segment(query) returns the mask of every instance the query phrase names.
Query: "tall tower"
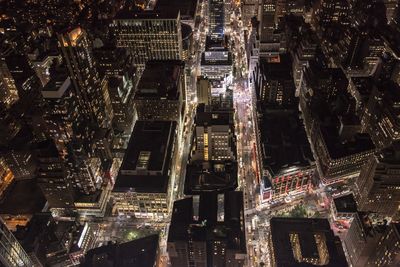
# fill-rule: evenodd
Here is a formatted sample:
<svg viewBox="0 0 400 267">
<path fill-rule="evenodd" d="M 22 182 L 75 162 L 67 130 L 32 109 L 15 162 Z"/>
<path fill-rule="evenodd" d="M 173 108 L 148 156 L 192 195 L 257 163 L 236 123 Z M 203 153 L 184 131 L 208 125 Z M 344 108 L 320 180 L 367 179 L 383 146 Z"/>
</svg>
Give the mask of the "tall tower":
<svg viewBox="0 0 400 267">
<path fill-rule="evenodd" d="M 0 261 L 4 266 L 9 267 L 33 267 L 34 265 L 30 258 L 19 242 L 16 239 L 13 234 L 9 231 L 1 219 L 0 221 Z"/>
<path fill-rule="evenodd" d="M 108 88 L 103 87 L 93 59 L 91 44 L 86 32 L 81 27 L 77 27 L 71 30 L 70 29 L 57 35 L 60 43 L 63 56 L 67 66 L 80 103 L 84 107 L 85 113 L 95 121 L 100 128 L 108 128 L 111 124 L 111 120 L 109 112 L 106 112 L 105 96 L 109 94 L 102 91 Z"/>
</svg>

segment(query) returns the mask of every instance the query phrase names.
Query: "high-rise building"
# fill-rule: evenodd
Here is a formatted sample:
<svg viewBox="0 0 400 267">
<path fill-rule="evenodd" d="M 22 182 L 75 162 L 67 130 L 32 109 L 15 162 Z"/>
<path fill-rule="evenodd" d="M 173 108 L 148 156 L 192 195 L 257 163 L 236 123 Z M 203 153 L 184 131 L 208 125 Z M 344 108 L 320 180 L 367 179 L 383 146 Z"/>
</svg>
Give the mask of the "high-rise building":
<svg viewBox="0 0 400 267">
<path fill-rule="evenodd" d="M 39 78 L 36 74 L 31 65 L 27 56 L 21 54 L 15 53 L 9 53 L 4 56 L 5 63 L 12 78 L 12 81 L 9 77 L 5 72 L 6 78 L 6 82 L 9 94 L 15 95 L 13 89 L 15 85 L 15 87 L 17 90 L 19 98 L 24 98 L 28 99 L 32 101 L 39 93 L 39 89 L 41 85 Z M 14 86 L 11 84 L 13 80 Z M 5 70 L 3 65 L 2 69 Z"/>
<path fill-rule="evenodd" d="M 398 140 L 400 140 L 400 128 L 399 111 L 397 107 L 400 102 L 400 87 L 396 82 L 389 81 L 382 84 L 377 84 L 373 87 L 367 100 L 363 114 L 361 116 L 361 122 L 362 130 L 369 133 L 376 146 L 380 148 L 386 147 Z"/>
<path fill-rule="evenodd" d="M 36 157 L 38 161 L 37 176 L 38 183 L 47 201 L 50 208 L 74 208 L 74 192 L 65 164 L 59 154 L 59 152 L 53 141 L 48 140 L 40 144 L 37 150 Z"/>
<path fill-rule="evenodd" d="M 9 231 L 1 219 L 0 221 L 0 261 L 4 266 L 9 267 L 31 267 L 35 266 L 30 258 L 19 242 L 16 239 L 13 234 Z"/>
<path fill-rule="evenodd" d="M 12 172 L 9 168 L 4 159 L 5 158 L 0 157 L 0 198 L 2 197 L 9 185 L 13 182 L 14 178 L 14 176 Z"/>
<path fill-rule="evenodd" d="M 133 58 L 133 64 L 143 68 L 148 60 L 178 60 L 182 59 L 182 41 L 180 17 L 179 9 L 172 13 L 164 12 L 143 11 L 141 12 L 134 12 L 126 10 L 121 10 L 114 19 L 112 24 L 117 40 L 117 47 L 126 48 L 128 52 Z"/>
<path fill-rule="evenodd" d="M 49 137 L 56 141 L 57 145 L 64 145 L 64 146 L 76 136 L 82 134 L 83 126 L 82 124 L 86 121 L 83 115 L 83 111 L 76 96 L 71 79 L 68 75 L 66 68 L 58 68 L 56 69 L 52 69 L 50 75 L 50 79 L 46 85 L 42 88 L 41 92 L 44 104 L 44 112 L 43 116 L 46 123 L 46 128 Z"/>
<path fill-rule="evenodd" d="M 232 55 L 227 47 L 224 39 L 212 39 L 212 37 L 207 36 L 206 41 L 206 48 L 201 57 L 201 75 L 208 78 L 212 81 L 212 90 L 215 87 L 221 87 L 224 91 L 226 86 L 223 86 L 223 84 L 227 85 L 230 83 L 230 79 L 232 75 L 233 67 Z"/>
<path fill-rule="evenodd" d="M 192 198 L 188 198 L 175 201 L 169 230 L 167 250 L 173 267 L 190 266 L 207 267 L 205 266 L 224 267 L 237 267 L 244 266 L 246 256 L 245 233 L 245 226 L 243 206 L 243 193 L 240 191 L 227 192 L 222 195 L 223 199 L 223 211 L 219 213 L 218 199 L 218 195 L 215 191 L 201 194 L 199 204 L 195 206 Z"/>
<path fill-rule="evenodd" d="M 341 266 L 348 266 L 344 252 L 339 238 L 335 236 L 329 225 L 329 221 L 325 219 L 285 218 L 280 218 L 276 217 L 271 219 L 270 224 L 269 248 L 272 261 L 270 266 L 320 266 L 320 265 L 332 267 Z"/>
<path fill-rule="evenodd" d="M 126 267 L 151 267 L 158 266 L 160 253 L 159 250 L 159 236 L 154 234 L 148 236 L 122 243 L 113 244 L 109 244 L 89 250 L 86 254 L 81 266 L 84 267 L 111 266 Z"/>
<path fill-rule="evenodd" d="M 170 121 L 176 121 L 180 126 L 182 121 L 185 107 L 186 95 L 184 65 L 183 61 L 171 60 L 167 60 L 163 61 L 150 61 L 146 63 L 146 66 L 137 86 L 133 102 L 134 102 L 138 117 L 139 120 Z"/>
<path fill-rule="evenodd" d="M 168 213 L 172 191 L 176 173 L 177 133 L 177 126 L 176 122 L 170 121 L 137 121 L 134 128 L 121 166 L 112 193 L 114 200 L 113 212 L 118 214 L 131 215 L 142 218 L 164 218 Z"/>
<path fill-rule="evenodd" d="M 210 35 L 212 39 L 221 40 L 224 38 L 225 15 L 225 5 L 223 0 L 212 0 L 208 2 L 209 11 L 208 9 L 209 21 L 209 35 Z"/>
<path fill-rule="evenodd" d="M 108 94 L 107 87 L 101 85 L 101 80 L 97 71 L 96 66 L 92 52 L 92 45 L 85 30 L 80 27 L 66 30 L 65 32 L 58 34 L 58 37 L 64 59 L 66 63 L 72 83 L 75 89 L 77 97 L 83 108 L 83 112 L 87 114 L 93 121 L 97 122 L 97 126 L 103 128 L 108 128 L 111 124 L 112 115 L 106 109 L 106 97 Z"/>
<path fill-rule="evenodd" d="M 370 160 L 362 168 L 359 176 L 356 180 L 355 186 L 356 197 L 360 210 L 376 212 L 385 216 L 399 216 L 398 212 L 398 208 L 400 205 L 400 179 L 399 175 L 400 171 L 400 149 L 398 141 L 390 147 L 383 150 L 370 158 Z"/>
<path fill-rule="evenodd" d="M 0 102 L 6 106 L 6 107 L 10 107 L 13 104 L 19 99 L 17 87 L 16 88 L 15 81 L 11 74 L 4 57 L 3 56 L 0 60 Z"/>
<path fill-rule="evenodd" d="M 258 77 L 255 84 L 256 89 L 257 97 L 261 104 L 265 104 L 271 106 L 287 107 L 292 106 L 297 104 L 294 96 L 295 92 L 295 86 L 292 75 L 291 76 L 292 62 L 290 56 L 287 54 L 280 56 L 280 63 L 273 63 L 269 62 L 264 58 L 260 59 L 260 65 L 259 70 Z"/>
<path fill-rule="evenodd" d="M 219 111 L 217 110 L 213 111 L 210 106 L 206 106 L 203 104 L 198 105 L 195 121 L 196 126 L 195 131 L 195 150 L 191 160 L 216 161 L 223 161 L 227 160 L 229 161 L 236 160 L 236 145 L 234 135 L 234 130 L 233 113 L 229 111 Z"/>
<path fill-rule="evenodd" d="M 387 228 L 385 232 L 380 239 L 378 243 L 374 248 L 369 255 L 370 257 L 367 263 L 366 267 L 373 267 L 377 266 L 382 267 L 396 266 L 400 264 L 400 227 L 399 223 L 391 223 Z"/>
<path fill-rule="evenodd" d="M 336 27 L 336 32 L 340 32 L 340 27 L 349 25 L 350 21 L 349 13 L 350 9 L 349 2 L 345 0 L 323 0 L 316 3 L 319 3 L 315 6 L 314 15 L 313 13 L 314 18 L 313 25 L 316 30 L 318 35 L 328 37 L 330 37 L 326 36 L 332 32 L 328 30 Z"/>
</svg>

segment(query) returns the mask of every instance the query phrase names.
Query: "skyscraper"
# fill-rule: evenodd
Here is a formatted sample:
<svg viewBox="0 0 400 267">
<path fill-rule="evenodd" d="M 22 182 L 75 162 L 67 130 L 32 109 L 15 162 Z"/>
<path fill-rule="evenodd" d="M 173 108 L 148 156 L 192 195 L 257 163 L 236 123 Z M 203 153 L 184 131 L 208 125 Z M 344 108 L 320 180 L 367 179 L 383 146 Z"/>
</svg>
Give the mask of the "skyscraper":
<svg viewBox="0 0 400 267">
<path fill-rule="evenodd" d="M 0 102 L 6 106 L 6 107 L 10 107 L 13 104 L 19 99 L 17 90 L 14 79 L 13 79 L 4 58 L 0 58 Z"/>
<path fill-rule="evenodd" d="M 136 12 L 121 10 L 114 19 L 112 26 L 117 40 L 117 47 L 122 47 L 127 49 L 129 54 L 133 56 L 133 64 L 139 67 L 143 67 L 148 60 L 166 60 L 173 59 L 178 60 L 182 59 L 182 41 L 180 15 L 178 11 L 173 13 L 163 12 L 156 13 L 148 11 Z"/>
<path fill-rule="evenodd" d="M 26 252 L 21 245 L 15 238 L 13 234 L 9 231 L 1 219 L 0 222 L 0 263 L 7 267 L 33 267 L 34 265 Z"/>
<path fill-rule="evenodd" d="M 101 85 L 101 81 L 98 74 L 92 53 L 91 44 L 89 39 L 85 30 L 79 27 L 67 30 L 57 35 L 60 43 L 63 56 L 69 71 L 72 82 L 74 86 L 81 105 L 84 107 L 84 111 L 92 120 L 97 122 L 97 126 L 104 128 L 108 128 L 111 123 L 110 113 L 106 111 L 106 104 L 105 97 L 109 93 L 103 91 L 108 89 Z"/>
<path fill-rule="evenodd" d="M 398 212 L 398 208 L 400 204 L 400 178 L 398 173 L 400 172 L 400 143 L 397 142 L 390 147 L 385 149 L 380 153 L 371 157 L 367 164 L 365 164 L 361 170 L 359 177 L 356 180 L 356 197 L 360 210 L 376 212 L 386 216 L 399 216 Z"/>
</svg>

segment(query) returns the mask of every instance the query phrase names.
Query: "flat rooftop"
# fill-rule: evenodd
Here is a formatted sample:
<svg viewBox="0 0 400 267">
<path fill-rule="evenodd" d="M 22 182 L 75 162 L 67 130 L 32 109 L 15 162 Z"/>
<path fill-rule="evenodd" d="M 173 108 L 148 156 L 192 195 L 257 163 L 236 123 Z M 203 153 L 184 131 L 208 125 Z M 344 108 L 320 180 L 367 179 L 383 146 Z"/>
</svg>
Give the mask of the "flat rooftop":
<svg viewBox="0 0 400 267">
<path fill-rule="evenodd" d="M 226 243 L 228 249 L 237 250 L 246 253 L 244 215 L 243 192 L 239 191 L 233 191 L 225 192 L 223 205 L 224 217 L 223 221 L 218 221 L 218 193 L 214 191 L 200 193 L 199 202 L 199 216 L 196 218 L 193 217 L 194 212 L 193 197 L 180 200 L 174 202 L 172 217 L 168 238 L 168 242 L 185 241 L 189 241 L 190 237 L 194 240 L 201 241 L 208 241 L 219 240 Z"/>
<path fill-rule="evenodd" d="M 143 20 L 150 19 L 176 19 L 178 18 L 179 10 L 177 9 L 169 9 L 164 11 L 162 10 L 157 11 L 153 10 L 132 10 L 122 9 L 115 15 L 114 20 L 130 20 L 145 19 Z"/>
<path fill-rule="evenodd" d="M 87 267 L 107 266 L 118 267 L 154 267 L 157 260 L 157 256 L 159 248 L 158 241 L 159 243 L 159 235 L 151 235 L 128 242 L 119 244 L 111 244 L 92 249 L 86 253 L 84 261 L 80 266 Z"/>
<path fill-rule="evenodd" d="M 186 170 L 186 175 L 184 189 L 185 194 L 190 195 L 197 195 L 203 192 L 210 191 L 214 191 L 223 192 L 235 190 L 238 186 L 237 181 L 237 162 L 228 161 L 226 162 L 219 162 L 209 161 L 205 162 L 201 161 L 194 161 L 187 165 Z"/>
<path fill-rule="evenodd" d="M 179 0 L 158 0 L 155 7 L 155 10 L 160 12 L 161 13 L 163 12 L 172 13 L 172 14 L 178 11 L 180 12 L 181 19 L 184 20 L 194 20 L 196 13 L 197 6 L 198 2 L 198 0 L 183 0 L 185 1 Z"/>
<path fill-rule="evenodd" d="M 29 179 L 27 180 L 23 180 L 15 181 L 8 187 L 4 196 L 0 203 L 0 213 L 3 214 L 19 215 L 30 214 L 34 214 L 42 210 L 46 202 L 46 200 L 42 192 L 37 184 L 36 179 Z"/>
<path fill-rule="evenodd" d="M 195 121 L 196 125 L 201 126 L 209 125 L 207 126 L 216 125 L 229 125 L 234 126 L 234 120 L 233 116 L 234 112 L 230 110 L 213 110 L 209 107 L 206 107 L 205 104 L 199 104 L 197 107 Z"/>
<path fill-rule="evenodd" d="M 113 191 L 128 191 L 133 190 L 139 192 L 167 192 L 167 188 L 169 180 L 169 170 L 173 154 L 173 148 L 175 140 L 176 122 L 164 121 L 155 121 L 151 122 L 145 121 L 137 121 L 134 128 L 121 166 L 119 171 Z"/>
<path fill-rule="evenodd" d="M 350 139 L 345 140 L 341 140 L 336 125 L 331 125 L 327 126 L 321 126 L 321 132 L 329 154 L 332 159 L 336 159 L 375 149 L 375 146 L 372 141 L 369 134 L 365 133 L 357 133 Z"/>
<path fill-rule="evenodd" d="M 180 91 L 179 85 L 183 72 L 184 62 L 177 60 L 169 60 L 165 61 L 149 61 L 147 62 L 143 73 L 140 79 L 137 87 L 137 91 L 134 97 L 135 100 L 146 99 L 164 99 L 175 100 L 179 99 Z"/>
<path fill-rule="evenodd" d="M 336 209 L 338 212 L 351 213 L 356 213 L 357 211 L 357 204 L 352 193 L 348 195 L 336 198 L 334 198 L 334 202 Z"/>
<path fill-rule="evenodd" d="M 299 112 L 295 110 L 289 111 L 277 110 L 279 111 L 264 112 L 264 113 L 259 124 L 261 135 L 261 144 L 263 164 L 272 171 L 274 175 L 278 175 L 282 173 L 287 169 L 293 167 L 305 167 L 310 165 L 314 160 L 303 124 L 299 118 Z"/>
<path fill-rule="evenodd" d="M 319 259 L 320 257 L 316 242 L 315 234 L 320 234 L 325 242 L 328 255 L 327 264 L 322 265 L 329 267 L 341 267 L 348 266 L 339 237 L 334 237 L 334 233 L 330 228 L 329 220 L 325 219 L 295 218 L 285 218 L 273 217 L 270 222 L 272 243 L 273 245 L 275 261 L 277 266 L 305 267 L 308 266 L 315 266 L 315 265 L 295 259 L 293 249 L 294 251 L 295 242 L 291 242 L 291 236 L 296 235 L 303 259 L 308 258 Z"/>
</svg>

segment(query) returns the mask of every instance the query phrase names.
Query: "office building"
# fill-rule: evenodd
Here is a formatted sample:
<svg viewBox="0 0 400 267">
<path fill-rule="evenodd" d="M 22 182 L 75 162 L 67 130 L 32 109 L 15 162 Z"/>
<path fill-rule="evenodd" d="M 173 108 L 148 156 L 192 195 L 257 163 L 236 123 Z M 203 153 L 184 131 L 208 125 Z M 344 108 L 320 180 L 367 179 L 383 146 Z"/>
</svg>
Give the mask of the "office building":
<svg viewBox="0 0 400 267">
<path fill-rule="evenodd" d="M 197 83 L 196 87 L 197 91 L 197 103 L 201 104 L 210 105 L 211 103 L 211 86 L 210 81 L 206 78 L 202 76 L 201 76 L 197 78 Z"/>
<path fill-rule="evenodd" d="M 53 141 L 48 141 L 41 143 L 36 151 L 36 157 L 38 161 L 38 166 L 36 172 L 38 184 L 42 191 L 47 201 L 50 208 L 61 208 L 72 209 L 74 206 L 74 190 L 64 162 Z"/>
<path fill-rule="evenodd" d="M 400 264 L 400 225 L 397 223 L 391 223 L 387 228 L 383 235 L 382 235 L 374 249 L 370 251 L 369 257 L 366 267 L 374 267 L 376 266 L 383 267 L 395 266 Z"/>
<path fill-rule="evenodd" d="M 202 161 L 232 161 L 236 160 L 236 142 L 234 134 L 234 129 L 233 114 L 229 111 L 224 111 L 212 110 L 210 106 L 205 106 L 204 104 L 200 104 L 197 109 L 195 121 L 195 138 L 194 151 L 191 159 L 195 161 L 199 160 Z"/>
<path fill-rule="evenodd" d="M 4 57 L 3 56 L 0 60 L 0 92 L 1 90 L 0 99 L 1 103 L 2 103 L 8 108 L 12 106 L 19 99 L 18 92 L 15 82 L 11 74 Z"/>
<path fill-rule="evenodd" d="M 334 183 L 353 177 L 358 176 L 361 168 L 368 160 L 370 156 L 374 153 L 376 148 L 369 134 L 362 131 L 360 120 L 356 115 L 356 100 L 349 95 L 347 88 L 349 83 L 342 70 L 336 69 L 326 68 L 315 62 L 311 62 L 309 67 L 306 68 L 303 74 L 300 87 L 300 107 L 303 117 L 308 138 L 311 140 L 311 146 L 316 162 L 317 168 L 323 183 L 327 184 Z"/>
<path fill-rule="evenodd" d="M 384 84 L 377 84 L 373 87 L 369 97 L 366 102 L 364 112 L 361 117 L 361 123 L 362 129 L 370 134 L 375 145 L 379 148 L 383 148 L 389 146 L 394 142 L 400 139 L 400 121 L 398 117 L 399 111 L 397 107 L 400 102 L 400 92 L 399 94 L 400 87 L 396 82 L 389 81 Z"/>
<path fill-rule="evenodd" d="M 3 195 L 8 187 L 13 181 L 14 180 L 14 176 L 5 161 L 4 158 L 0 157 L 0 200 Z"/>
<path fill-rule="evenodd" d="M 145 69 L 139 81 L 133 101 L 138 115 L 138 120 L 155 121 L 175 121 L 180 125 L 182 121 L 185 107 L 186 97 L 184 66 L 183 61 L 169 60 L 163 61 L 150 61 L 146 63 Z"/>
<path fill-rule="evenodd" d="M 42 88 L 41 92 L 44 104 L 44 112 L 43 117 L 46 124 L 45 128 L 48 134 L 58 145 L 63 146 L 70 141 L 84 129 L 82 125 L 85 121 L 85 117 L 82 116 L 84 112 L 79 104 L 71 79 L 68 75 L 66 69 L 62 67 L 55 69 L 51 69 L 50 79 L 46 85 Z"/>
<path fill-rule="evenodd" d="M 80 266 L 85 267 L 110 266 L 111 267 L 151 267 L 158 266 L 159 260 L 159 235 L 150 235 L 145 237 L 136 239 L 128 242 L 123 243 L 109 244 L 89 250 L 86 254 L 82 263 Z"/>
<path fill-rule="evenodd" d="M 107 88 L 103 85 L 101 80 L 97 71 L 97 67 L 95 63 L 92 51 L 92 45 L 85 30 L 80 27 L 75 27 L 77 28 L 70 29 L 58 34 L 58 37 L 64 59 L 69 72 L 69 75 L 77 96 L 85 114 L 90 117 L 93 121 L 97 122 L 97 126 L 101 128 L 108 128 L 111 124 L 112 114 L 106 108 L 110 106 L 107 100 L 109 99 Z"/>
<path fill-rule="evenodd" d="M 201 58 L 201 75 L 213 81 L 212 84 L 214 85 L 211 87 L 216 87 L 220 86 L 224 88 L 223 84 L 230 85 L 233 68 L 233 64 L 231 52 L 228 49 L 225 42 L 225 39 L 219 39 L 215 40 L 208 36 L 207 35 L 206 42 L 206 47 L 205 52 L 202 53 Z M 216 86 L 213 84 L 216 83 Z"/>
<path fill-rule="evenodd" d="M 97 67 L 100 79 L 105 77 L 122 76 L 127 71 L 134 71 L 132 57 L 128 55 L 127 50 L 123 48 L 119 48 L 112 44 L 107 43 L 101 47 L 97 47 L 93 49 L 93 55 L 97 64 Z"/>
<path fill-rule="evenodd" d="M 86 223 L 82 224 L 71 221 L 55 221 L 50 212 L 41 212 L 35 214 L 26 226 L 18 228 L 15 235 L 34 262 L 34 266 L 74 266 L 79 264 L 79 259 L 94 245 L 95 237 L 94 232 L 97 226 Z"/>
<path fill-rule="evenodd" d="M 375 212 L 385 216 L 392 216 L 399 217 L 398 208 L 400 204 L 400 178 L 398 174 L 400 169 L 400 164 L 399 143 L 395 143 L 390 147 L 383 150 L 370 157 L 369 161 L 362 168 L 360 174 L 356 179 L 355 187 L 356 197 L 360 210 Z"/>
<path fill-rule="evenodd" d="M 177 127 L 176 122 L 168 121 L 156 121 L 152 122 L 144 121 L 137 121 L 133 131 L 121 166 L 113 189 L 112 196 L 114 200 L 113 212 L 118 214 L 131 215 L 141 218 L 164 218 L 168 213 L 169 206 L 175 175 L 176 162 L 175 162 Z"/>
<path fill-rule="evenodd" d="M 212 0 L 208 3 L 209 11 L 208 9 L 209 21 L 209 35 L 210 35 L 212 39 L 220 40 L 224 38 L 225 15 L 225 4 L 223 0 Z"/>
<path fill-rule="evenodd" d="M 270 106 L 289 107 L 297 104 L 294 97 L 295 89 L 292 72 L 292 62 L 289 54 L 280 55 L 280 63 L 270 63 L 264 58 L 260 59 L 259 71 L 256 80 L 255 86 L 256 88 L 257 98 L 261 104 Z"/>
<path fill-rule="evenodd" d="M 281 218 L 273 217 L 270 222 L 269 252 L 272 260 L 271 266 L 321 266 L 348 266 L 344 252 L 339 238 L 334 235 L 327 219 Z"/>
<path fill-rule="evenodd" d="M 15 179 L 20 180 L 27 179 L 31 179 L 35 176 L 36 163 L 32 152 L 26 148 L 16 149 L 3 154 L 4 160 L 14 175 Z"/>
<path fill-rule="evenodd" d="M 5 266 L 27 267 L 31 267 L 35 266 L 30 258 L 19 242 L 16 239 L 13 234 L 9 231 L 1 219 L 0 221 L 0 262 Z"/>
<path fill-rule="evenodd" d="M 11 52 L 4 55 L 3 61 L 1 69 L 2 74 L 3 78 L 2 79 L 4 83 L 6 91 L 6 95 L 8 95 L 8 100 L 6 101 L 10 104 L 14 103 L 17 99 L 17 97 L 21 99 L 23 98 L 32 101 L 37 97 L 39 93 L 39 89 L 41 85 L 40 80 L 31 66 L 28 57 L 24 55 L 15 52 Z"/>
<path fill-rule="evenodd" d="M 243 204 L 243 193 L 240 191 L 231 191 L 223 194 L 223 210 L 220 211 L 218 204 L 218 194 L 215 192 L 209 192 L 201 194 L 198 206 L 194 204 L 193 197 L 175 201 L 173 210 L 171 223 L 169 231 L 167 248 L 171 262 L 173 267 L 190 266 L 194 266 L 205 267 L 209 266 L 222 267 L 237 267 L 244 266 L 246 255 L 245 232 L 245 226 Z"/>
<path fill-rule="evenodd" d="M 344 0 L 322 0 L 315 6 L 315 10 L 313 16 L 314 20 L 312 22 L 314 28 L 315 28 L 318 35 L 327 38 L 331 38 L 334 36 L 328 36 L 334 31 L 330 31 L 330 29 L 334 28 L 338 29 L 334 32 L 341 34 L 339 29 L 342 29 L 350 23 L 349 19 L 349 15 L 350 9 L 349 2 Z"/>
<path fill-rule="evenodd" d="M 143 68 L 147 61 L 152 60 L 182 60 L 182 45 L 181 20 L 179 10 L 175 10 L 175 12 L 165 12 L 161 10 L 160 12 L 146 11 L 135 12 L 127 10 L 121 10 L 114 19 L 112 25 L 114 31 L 117 39 L 117 47 L 126 48 L 128 52 L 133 58 L 133 65 Z"/>
</svg>

